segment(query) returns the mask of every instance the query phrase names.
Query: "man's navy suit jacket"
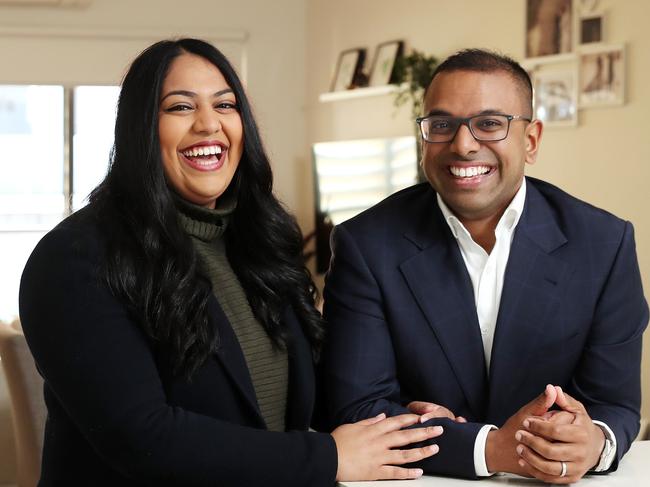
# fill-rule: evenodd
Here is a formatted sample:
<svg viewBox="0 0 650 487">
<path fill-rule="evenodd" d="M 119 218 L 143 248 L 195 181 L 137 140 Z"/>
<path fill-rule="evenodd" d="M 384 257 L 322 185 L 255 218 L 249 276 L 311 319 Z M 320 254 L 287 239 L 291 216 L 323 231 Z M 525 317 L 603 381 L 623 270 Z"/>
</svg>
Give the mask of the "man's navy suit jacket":
<svg viewBox="0 0 650 487">
<path fill-rule="evenodd" d="M 523 213 L 516 228 L 507 265 L 491 357 L 490 371 L 486 368 L 472 285 L 459 249 L 438 207 L 434 190 L 426 183 L 403 190 L 336 228 L 332 238 L 333 256 L 324 294 L 329 333 L 321 370 L 329 426 L 373 416 L 383 411 L 392 416 L 407 411 L 405 405 L 414 400 L 436 402 L 469 419 L 467 425 L 436 419 L 446 429 L 439 439 L 440 453 L 422 462 L 425 472 L 474 478 L 473 449 L 476 435 L 483 424 L 502 425 L 511 415 L 542 392 L 547 383 L 559 385 L 585 405 L 592 419 L 604 421 L 613 431 L 619 444 L 613 470 L 637 434 L 639 425 L 642 334 L 648 322 L 648 309 L 643 293 L 631 224 L 574 198 L 548 183 L 527 177 L 527 194 Z"/>
</svg>

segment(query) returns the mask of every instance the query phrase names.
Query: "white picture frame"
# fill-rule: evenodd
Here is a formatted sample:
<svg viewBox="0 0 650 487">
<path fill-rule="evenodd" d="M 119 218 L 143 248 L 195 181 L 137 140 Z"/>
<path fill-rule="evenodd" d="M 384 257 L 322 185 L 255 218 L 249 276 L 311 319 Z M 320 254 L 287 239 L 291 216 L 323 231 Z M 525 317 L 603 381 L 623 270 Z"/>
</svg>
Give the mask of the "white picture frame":
<svg viewBox="0 0 650 487">
<path fill-rule="evenodd" d="M 529 72 L 533 86 L 533 96 L 534 118 L 541 120 L 545 127 L 574 127 L 578 125 L 578 74 L 574 57 L 567 62 L 559 63 L 548 63 L 524 64 L 525 69 Z"/>
<path fill-rule="evenodd" d="M 581 108 L 624 105 L 625 101 L 626 71 L 625 44 L 588 44 L 580 47 L 578 66 L 580 82 L 579 87 L 579 104 Z"/>
</svg>

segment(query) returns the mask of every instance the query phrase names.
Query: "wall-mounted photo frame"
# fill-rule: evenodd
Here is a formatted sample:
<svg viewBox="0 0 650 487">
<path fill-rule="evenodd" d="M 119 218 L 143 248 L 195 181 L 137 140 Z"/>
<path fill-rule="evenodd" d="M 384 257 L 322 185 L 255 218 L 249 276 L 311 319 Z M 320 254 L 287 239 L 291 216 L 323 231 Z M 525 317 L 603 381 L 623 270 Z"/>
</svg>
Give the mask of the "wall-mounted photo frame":
<svg viewBox="0 0 650 487">
<path fill-rule="evenodd" d="M 334 77 L 332 81 L 330 91 L 343 91 L 355 87 L 355 82 L 361 74 L 365 59 L 366 53 L 366 48 L 353 48 L 341 52 L 338 59 Z"/>
<path fill-rule="evenodd" d="M 524 66 L 530 74 L 533 85 L 533 95 L 534 117 L 542 121 L 546 127 L 575 127 L 578 122 L 578 76 L 575 61 L 560 63 L 548 63 L 526 64 Z"/>
<path fill-rule="evenodd" d="M 625 46 L 621 44 L 614 45 L 599 44 L 581 46 L 579 58 L 579 74 L 580 78 L 579 99 L 580 107 L 590 107 L 620 105 L 625 103 Z"/>
<path fill-rule="evenodd" d="M 580 44 L 600 43 L 604 41 L 604 16 L 599 14 L 594 15 L 580 17 Z"/>
<path fill-rule="evenodd" d="M 534 58 L 546 56 L 559 56 L 573 52 L 574 42 L 574 9 L 572 0 L 526 0 L 526 47 L 525 52 L 527 58 Z"/>
<path fill-rule="evenodd" d="M 404 46 L 404 42 L 400 40 L 395 40 L 382 43 L 377 46 L 375 53 L 369 78 L 369 86 L 380 86 L 389 84 L 395 81 L 394 76 L 394 69 L 397 59 L 403 55 Z"/>
</svg>

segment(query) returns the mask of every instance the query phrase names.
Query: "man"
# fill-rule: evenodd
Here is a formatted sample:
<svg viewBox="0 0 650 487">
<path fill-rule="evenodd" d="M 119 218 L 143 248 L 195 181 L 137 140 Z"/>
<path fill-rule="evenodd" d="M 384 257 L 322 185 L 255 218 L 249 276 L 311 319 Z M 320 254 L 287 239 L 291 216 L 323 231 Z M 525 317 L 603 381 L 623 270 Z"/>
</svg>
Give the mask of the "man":
<svg viewBox="0 0 650 487">
<path fill-rule="evenodd" d="M 384 412 L 392 416 L 408 410 L 426 414 L 423 420 L 443 413 L 450 417 L 425 422 L 444 425 L 439 454 L 421 463 L 426 472 L 473 478 L 507 471 L 556 483 L 574 482 L 590 471 L 614 471 L 639 429 L 641 344 L 648 317 L 636 255 L 632 224 L 576 199 L 545 182 L 524 177 L 524 165 L 535 163 L 542 135 L 542 122 L 532 119 L 532 87 L 527 73 L 510 58 L 480 50 L 465 50 L 450 57 L 438 67 L 424 97 L 425 117 L 418 119 L 423 139 L 422 167 L 429 182 L 399 192 L 364 213 L 338 226 L 332 237 L 333 257 L 325 288 L 325 316 L 329 324 L 329 339 L 323 357 L 323 386 L 331 425 L 363 419 Z M 546 413 L 552 405 L 557 414 Z"/>
</svg>

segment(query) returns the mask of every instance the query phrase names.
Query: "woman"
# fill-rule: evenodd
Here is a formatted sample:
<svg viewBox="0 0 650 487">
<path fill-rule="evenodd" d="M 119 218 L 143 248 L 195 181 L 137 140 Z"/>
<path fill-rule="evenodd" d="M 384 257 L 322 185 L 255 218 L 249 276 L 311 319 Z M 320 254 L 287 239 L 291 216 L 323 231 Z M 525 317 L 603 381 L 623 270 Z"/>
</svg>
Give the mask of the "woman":
<svg viewBox="0 0 650 487">
<path fill-rule="evenodd" d="M 124 79 L 118 106 L 112 162 L 106 178 L 90 197 L 90 204 L 61 223 L 40 242 L 27 263 L 21 283 L 20 312 L 26 337 L 44 380 L 48 415 L 40 485 L 233 485 L 333 486 L 335 479 L 411 478 L 421 475 L 421 470 L 395 467 L 433 455 L 438 447 L 399 451 L 400 447 L 440 435 L 441 430 L 430 428 L 400 430 L 419 421 L 416 415 L 372 419 L 338 428 L 331 434 L 307 432 L 314 403 L 313 355 L 323 341 L 323 324 L 314 306 L 314 287 L 302 263 L 300 230 L 272 194 L 272 175 L 245 93 L 232 67 L 220 52 L 202 41 L 187 39 L 155 43 L 135 60 Z"/>
</svg>

